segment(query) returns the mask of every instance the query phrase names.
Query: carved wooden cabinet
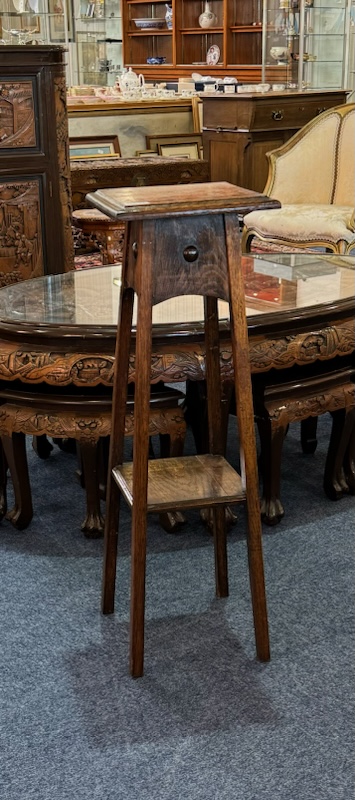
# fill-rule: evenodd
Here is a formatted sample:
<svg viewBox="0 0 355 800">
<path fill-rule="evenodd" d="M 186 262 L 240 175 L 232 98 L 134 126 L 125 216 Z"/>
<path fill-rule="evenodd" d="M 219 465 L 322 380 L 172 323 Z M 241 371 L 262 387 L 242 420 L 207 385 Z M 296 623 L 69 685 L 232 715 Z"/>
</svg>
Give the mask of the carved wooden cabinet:
<svg viewBox="0 0 355 800">
<path fill-rule="evenodd" d="M 71 229 L 71 194 L 68 143 L 64 49 L 59 46 L 37 45 L 0 46 L 0 286 L 43 274 L 63 272 L 73 268 L 73 245 Z"/>
</svg>

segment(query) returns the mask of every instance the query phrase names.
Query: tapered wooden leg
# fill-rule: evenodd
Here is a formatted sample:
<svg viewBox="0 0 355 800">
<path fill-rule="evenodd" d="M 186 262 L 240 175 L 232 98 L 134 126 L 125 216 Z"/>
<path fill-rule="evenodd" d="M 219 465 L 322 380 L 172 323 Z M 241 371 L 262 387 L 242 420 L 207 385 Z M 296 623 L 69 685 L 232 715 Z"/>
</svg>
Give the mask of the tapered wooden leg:
<svg viewBox="0 0 355 800">
<path fill-rule="evenodd" d="M 229 592 L 228 579 L 227 543 L 226 540 L 226 524 L 225 507 L 221 506 L 212 508 L 214 546 L 215 568 L 215 588 L 217 597 L 228 597 Z"/>
<path fill-rule="evenodd" d="M 83 473 L 83 478 L 86 494 L 86 516 L 81 526 L 87 538 L 102 538 L 104 530 L 104 520 L 101 514 L 100 505 L 99 472 L 99 442 L 81 440 L 80 445 L 81 461 Z"/>
<path fill-rule="evenodd" d="M 26 449 L 26 436 L 22 433 L 13 433 L 12 436 L 3 435 L 2 442 L 4 451 L 12 479 L 15 498 L 15 504 L 13 509 L 7 512 L 7 517 L 16 528 L 20 530 L 26 528 L 31 521 L 33 514 L 32 500 L 28 469 Z"/>
<path fill-rule="evenodd" d="M 259 490 L 251 381 L 248 336 L 245 311 L 244 286 L 240 265 L 241 251 L 237 226 L 230 215 L 225 215 L 225 222 L 230 293 L 231 325 L 232 344 L 235 378 L 235 386 L 238 424 L 242 461 L 244 460 L 244 477 L 245 481 L 248 517 L 248 560 L 257 655 L 260 660 L 265 661 L 269 660 L 270 654 L 266 598 L 262 546 L 262 535 L 259 496 Z"/>
<path fill-rule="evenodd" d="M 152 289 L 153 247 L 155 232 L 154 221 L 143 222 L 143 234 L 139 258 L 144 251 L 144 277 L 139 286 L 136 341 L 136 372 L 133 453 L 133 482 L 132 535 L 131 579 L 130 650 L 130 669 L 133 677 L 142 677 L 144 665 L 144 628 L 147 510 L 148 468 L 149 416 L 151 362 Z"/>
<path fill-rule="evenodd" d="M 219 329 L 217 300 L 213 297 L 206 297 L 204 301 L 205 309 L 206 372 L 207 386 L 208 426 L 209 449 L 212 454 L 224 456 L 225 448 L 225 436 L 226 430 L 222 415 L 222 400 L 219 355 Z M 228 596 L 228 575 L 226 529 L 225 508 L 214 507 L 212 512 L 214 545 L 216 595 L 222 597 Z"/>
<path fill-rule="evenodd" d="M 272 421 L 268 418 L 262 418 L 258 417 L 257 421 L 260 438 L 261 450 L 261 459 L 263 492 L 261 502 L 261 515 L 263 522 L 269 525 L 275 525 L 279 523 L 284 515 L 284 509 L 280 497 L 281 468 L 282 449 L 287 426 L 273 426 Z"/>
<path fill-rule="evenodd" d="M 316 450 L 318 442 L 316 437 L 318 421 L 318 417 L 310 417 L 306 419 L 301 421 L 301 444 L 303 453 L 308 454 L 313 454 Z"/>
<path fill-rule="evenodd" d="M 6 489 L 7 485 L 7 464 L 1 440 L 0 438 L 0 522 L 6 514 L 7 510 L 7 493 Z"/>
<path fill-rule="evenodd" d="M 115 363 L 115 376 L 112 407 L 113 411 L 110 442 L 110 448 L 107 487 L 106 512 L 104 540 L 104 550 L 102 596 L 102 610 L 104 614 L 113 613 L 114 609 L 114 604 L 119 517 L 120 493 L 112 476 L 112 468 L 121 463 L 123 459 L 125 420 L 130 347 L 133 304 L 134 295 L 131 289 L 125 289 L 122 281 L 120 312 L 120 317 L 116 342 Z"/>
</svg>

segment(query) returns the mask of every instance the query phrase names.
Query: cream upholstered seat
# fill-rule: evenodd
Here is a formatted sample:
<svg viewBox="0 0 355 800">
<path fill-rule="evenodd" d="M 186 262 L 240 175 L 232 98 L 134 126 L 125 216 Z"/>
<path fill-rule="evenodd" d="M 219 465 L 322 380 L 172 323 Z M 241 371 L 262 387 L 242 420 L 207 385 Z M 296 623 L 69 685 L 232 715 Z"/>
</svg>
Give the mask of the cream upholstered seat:
<svg viewBox="0 0 355 800">
<path fill-rule="evenodd" d="M 251 242 L 254 237 L 269 245 L 284 246 L 291 249 L 322 247 L 337 253 L 350 253 L 355 247 L 355 221 L 354 216 L 355 194 L 355 173 L 354 164 L 355 142 L 355 104 L 346 104 L 324 112 L 306 125 L 281 147 L 267 154 L 269 162 L 269 174 L 264 193 L 279 200 L 283 204 L 280 209 L 253 211 L 244 217 L 243 245 L 246 251 L 250 250 Z"/>
</svg>

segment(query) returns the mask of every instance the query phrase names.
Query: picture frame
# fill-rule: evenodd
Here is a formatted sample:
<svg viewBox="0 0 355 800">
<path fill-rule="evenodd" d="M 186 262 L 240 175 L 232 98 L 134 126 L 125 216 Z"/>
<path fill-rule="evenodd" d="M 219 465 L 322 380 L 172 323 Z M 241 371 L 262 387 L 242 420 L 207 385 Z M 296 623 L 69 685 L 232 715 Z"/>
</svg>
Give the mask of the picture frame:
<svg viewBox="0 0 355 800">
<path fill-rule="evenodd" d="M 84 159 L 117 157 L 121 155 L 119 141 L 117 135 L 107 135 L 105 136 L 71 137 L 69 140 L 69 153 L 70 159 L 80 160 Z"/>
<path fill-rule="evenodd" d="M 49 26 L 50 40 L 54 43 L 65 43 L 66 39 L 64 28 L 64 20 L 63 18 L 66 14 L 67 26 L 67 42 L 74 42 L 75 38 L 74 25 L 74 19 L 73 0 L 48 0 Z"/>
<path fill-rule="evenodd" d="M 199 151 L 197 143 L 193 142 L 185 142 L 187 143 L 163 144 L 158 144 L 158 154 L 165 157 L 183 158 L 187 158 L 197 160 L 199 159 Z"/>
<path fill-rule="evenodd" d="M 170 156 L 186 155 L 192 159 L 198 159 L 203 158 L 202 134 L 196 133 L 188 133 L 184 134 L 146 135 L 147 148 L 153 149 L 161 155 Z M 163 153 L 161 149 L 163 147 Z"/>
<path fill-rule="evenodd" d="M 145 149 L 147 150 L 136 150 L 136 156 L 152 156 L 157 155 L 157 151 L 155 150 Z"/>
</svg>

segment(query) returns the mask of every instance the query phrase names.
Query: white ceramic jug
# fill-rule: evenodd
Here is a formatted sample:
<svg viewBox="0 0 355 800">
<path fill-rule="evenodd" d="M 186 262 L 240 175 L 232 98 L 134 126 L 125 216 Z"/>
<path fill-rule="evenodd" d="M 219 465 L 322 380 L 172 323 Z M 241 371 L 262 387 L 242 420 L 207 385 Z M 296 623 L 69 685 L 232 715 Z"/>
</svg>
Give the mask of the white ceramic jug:
<svg viewBox="0 0 355 800">
<path fill-rule="evenodd" d="M 199 24 L 201 28 L 207 28 L 214 27 L 217 22 L 217 18 L 215 14 L 211 10 L 210 3 L 206 0 L 204 12 L 199 16 Z"/>
</svg>

